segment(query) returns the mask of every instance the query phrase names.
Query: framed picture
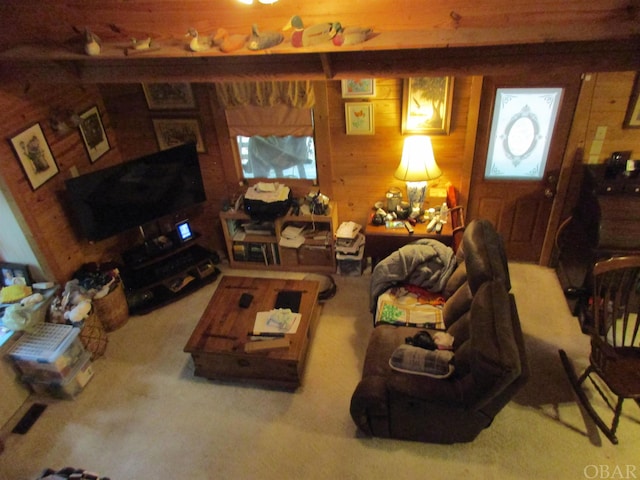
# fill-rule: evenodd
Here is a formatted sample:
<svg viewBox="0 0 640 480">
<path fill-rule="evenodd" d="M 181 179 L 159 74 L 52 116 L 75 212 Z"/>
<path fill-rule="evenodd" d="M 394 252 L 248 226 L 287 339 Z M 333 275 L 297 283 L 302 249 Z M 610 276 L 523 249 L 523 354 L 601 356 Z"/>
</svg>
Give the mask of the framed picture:
<svg viewBox="0 0 640 480">
<path fill-rule="evenodd" d="M 373 112 L 373 104 L 365 102 L 351 102 L 345 104 L 346 130 L 347 135 L 372 135 L 375 133 Z"/>
<path fill-rule="evenodd" d="M 545 170 L 549 150 L 563 93 L 563 88 L 498 88 L 496 93 L 485 172 L 485 179 L 492 180 L 508 179 L 531 180 L 538 180 L 542 178 Z"/>
<path fill-rule="evenodd" d="M 5 263 L 0 263 L 0 269 L 2 273 L 2 286 L 8 286 L 17 284 L 30 286 L 32 283 L 27 264 Z"/>
<path fill-rule="evenodd" d="M 640 72 L 638 72 L 635 77 L 633 86 L 627 111 L 623 125 L 623 128 L 640 128 Z"/>
<path fill-rule="evenodd" d="M 451 111 L 453 95 L 454 77 L 416 77 L 405 79 L 403 83 L 402 134 L 448 134 L 450 129 Z"/>
<path fill-rule="evenodd" d="M 174 118 L 157 118 L 152 120 L 159 148 L 162 150 L 186 143 L 196 143 L 198 152 L 205 153 L 206 151 L 202 137 L 199 121 L 196 119 Z"/>
<path fill-rule="evenodd" d="M 79 127 L 84 143 L 87 152 L 92 164 L 96 161 L 103 155 L 110 150 L 110 145 L 104 129 L 99 111 L 96 105 L 88 110 L 80 114 L 80 119 Z"/>
<path fill-rule="evenodd" d="M 341 81 L 342 98 L 358 98 L 371 97 L 375 96 L 375 79 L 346 79 Z"/>
<path fill-rule="evenodd" d="M 33 190 L 35 190 L 58 173 L 59 169 L 43 133 L 42 129 L 39 123 L 37 123 L 10 139 L 15 152 L 28 179 Z"/>
<path fill-rule="evenodd" d="M 191 85 L 191 83 L 150 83 L 142 84 L 148 107 L 151 110 L 172 110 L 195 109 L 196 104 Z"/>
</svg>

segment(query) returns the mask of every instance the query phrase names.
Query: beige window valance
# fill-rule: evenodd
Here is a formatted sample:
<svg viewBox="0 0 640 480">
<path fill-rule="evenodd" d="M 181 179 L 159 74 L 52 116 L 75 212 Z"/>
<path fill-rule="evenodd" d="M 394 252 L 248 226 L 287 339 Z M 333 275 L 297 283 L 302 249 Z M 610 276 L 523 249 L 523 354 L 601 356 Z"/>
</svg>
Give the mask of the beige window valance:
<svg viewBox="0 0 640 480">
<path fill-rule="evenodd" d="M 248 82 L 216 83 L 217 96 L 224 109 L 250 105 L 264 107 L 272 107 L 278 105 L 283 105 L 295 108 L 304 108 L 309 109 L 313 107 L 315 102 L 314 90 L 311 81 L 298 81 L 282 82 L 273 81 L 269 82 Z"/>
</svg>

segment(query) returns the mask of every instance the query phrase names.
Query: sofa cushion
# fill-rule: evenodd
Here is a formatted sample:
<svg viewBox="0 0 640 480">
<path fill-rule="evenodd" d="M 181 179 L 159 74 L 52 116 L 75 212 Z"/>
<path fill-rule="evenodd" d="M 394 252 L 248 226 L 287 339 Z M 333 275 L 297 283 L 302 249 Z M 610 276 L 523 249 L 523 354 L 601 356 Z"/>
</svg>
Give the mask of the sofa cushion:
<svg viewBox="0 0 640 480">
<path fill-rule="evenodd" d="M 447 299 L 442 310 L 442 316 L 446 329 L 450 328 L 461 316 L 468 312 L 471 306 L 473 298 L 473 295 L 468 282 L 464 282 L 462 286 L 455 291 L 452 296 Z"/>
<path fill-rule="evenodd" d="M 452 363 L 453 353 L 449 350 L 430 350 L 410 345 L 401 345 L 395 349 L 389 360 L 389 364 L 392 369 L 405 373 L 427 376 L 434 378 L 446 378 L 452 374 L 454 370 Z"/>
<path fill-rule="evenodd" d="M 498 279 L 502 281 L 507 291 L 511 288 L 510 283 L 507 260 L 503 245 L 502 239 L 493 226 L 488 220 L 473 220 L 466 229 L 463 239 L 463 246 L 467 277 L 471 291 L 475 293 L 481 284 L 489 280 Z"/>
<path fill-rule="evenodd" d="M 511 315 L 511 305 L 508 293 L 502 281 L 496 280 L 481 284 L 474 298 L 471 308 L 470 338 L 468 342 L 471 348 L 470 369 L 476 385 L 475 391 L 479 394 L 475 401 L 477 408 L 494 398 L 520 375 L 521 371 L 520 355 L 515 337 Z"/>
<path fill-rule="evenodd" d="M 454 337 L 454 343 L 453 347 L 454 351 L 455 351 L 470 339 L 470 326 L 471 322 L 470 315 L 470 311 L 468 311 L 463 315 L 447 329 L 447 333 Z"/>
<path fill-rule="evenodd" d="M 442 296 L 446 299 L 450 298 L 464 283 L 467 279 L 467 275 L 466 268 L 464 261 L 458 261 L 457 267 L 447 281 L 444 288 L 442 292 Z"/>
</svg>

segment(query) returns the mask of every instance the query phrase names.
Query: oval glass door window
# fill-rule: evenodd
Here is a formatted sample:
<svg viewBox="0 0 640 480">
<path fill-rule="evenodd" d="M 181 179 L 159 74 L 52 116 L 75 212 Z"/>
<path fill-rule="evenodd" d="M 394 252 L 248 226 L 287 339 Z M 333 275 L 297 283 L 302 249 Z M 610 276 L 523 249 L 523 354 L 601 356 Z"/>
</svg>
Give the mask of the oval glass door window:
<svg viewBox="0 0 640 480">
<path fill-rule="evenodd" d="M 551 139 L 562 94 L 562 88 L 505 88 L 497 90 L 485 175 L 485 179 L 510 179 L 537 180 L 542 178 L 544 171 Z"/>
</svg>

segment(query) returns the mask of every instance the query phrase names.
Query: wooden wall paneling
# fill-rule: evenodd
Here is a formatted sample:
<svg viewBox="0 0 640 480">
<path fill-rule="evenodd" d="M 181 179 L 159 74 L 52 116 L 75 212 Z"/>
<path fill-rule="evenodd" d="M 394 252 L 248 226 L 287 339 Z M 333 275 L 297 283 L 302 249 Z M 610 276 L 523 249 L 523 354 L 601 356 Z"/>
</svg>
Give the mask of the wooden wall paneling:
<svg viewBox="0 0 640 480">
<path fill-rule="evenodd" d="M 120 159 L 116 139 L 110 126 L 109 117 L 95 86 L 59 85 L 22 85 L 4 85 L 0 91 L 0 102 L 3 106 L 0 116 L 0 129 L 6 140 L 36 122 L 40 124 L 60 171 L 58 174 L 37 189 L 33 191 L 8 141 L 0 144 L 0 156 L 5 160 L 0 163 L 0 171 L 15 202 L 21 211 L 28 229 L 27 236 L 33 238 L 44 259 L 45 273 L 52 276 L 52 280 L 64 283 L 81 264 L 90 261 L 102 261 L 111 244 L 91 245 L 79 239 L 75 232 L 74 222 L 66 208 L 64 188 L 64 180 L 70 176 L 69 170 L 75 166 L 80 172 L 106 166 Z M 92 165 L 89 160 L 79 130 L 73 129 L 67 134 L 57 134 L 48 123 L 54 107 L 68 109 L 79 114 L 93 105 L 98 106 L 111 147 L 110 151 Z"/>
<path fill-rule="evenodd" d="M 328 82 L 333 158 L 333 182 L 334 198 L 340 203 L 340 221 L 352 220 L 362 224 L 367 222 L 375 202 L 384 200 L 386 191 L 393 186 L 399 188 L 406 198 L 405 183 L 394 178 L 393 174 L 400 160 L 404 138 L 401 132 L 402 79 L 377 78 L 376 83 L 376 97 L 360 99 L 342 99 L 340 81 Z M 454 103 L 452 111 L 452 127 L 449 135 L 433 135 L 432 140 L 437 161 L 443 172 L 443 177 L 430 183 L 431 188 L 444 188 L 449 181 L 460 189 L 464 186 L 462 171 L 465 154 L 466 132 L 469 114 L 469 103 L 471 88 L 471 78 L 455 78 Z M 351 101 L 368 101 L 374 105 L 375 135 L 345 135 L 344 104 Z M 439 204 L 438 199 L 428 200 L 435 204 Z"/>
<path fill-rule="evenodd" d="M 204 84 L 193 84 L 192 88 L 196 101 L 196 110 L 183 110 L 155 111 L 148 109 L 141 83 L 120 85 L 108 84 L 101 85 L 100 88 L 114 122 L 124 162 L 159 150 L 152 122 L 152 118 L 195 118 L 199 120 L 204 143 L 207 151 L 199 154 L 200 164 L 207 197 L 207 201 L 202 205 L 182 213 L 187 215 L 195 230 L 202 234 L 203 245 L 218 251 L 224 250 L 224 242 L 219 227 L 218 213 L 224 199 L 229 197 L 229 189 L 224 173 L 220 148 L 211 105 L 208 86 Z M 182 214 L 177 214 L 161 219 L 160 226 L 164 232 L 169 230 Z"/>
</svg>

